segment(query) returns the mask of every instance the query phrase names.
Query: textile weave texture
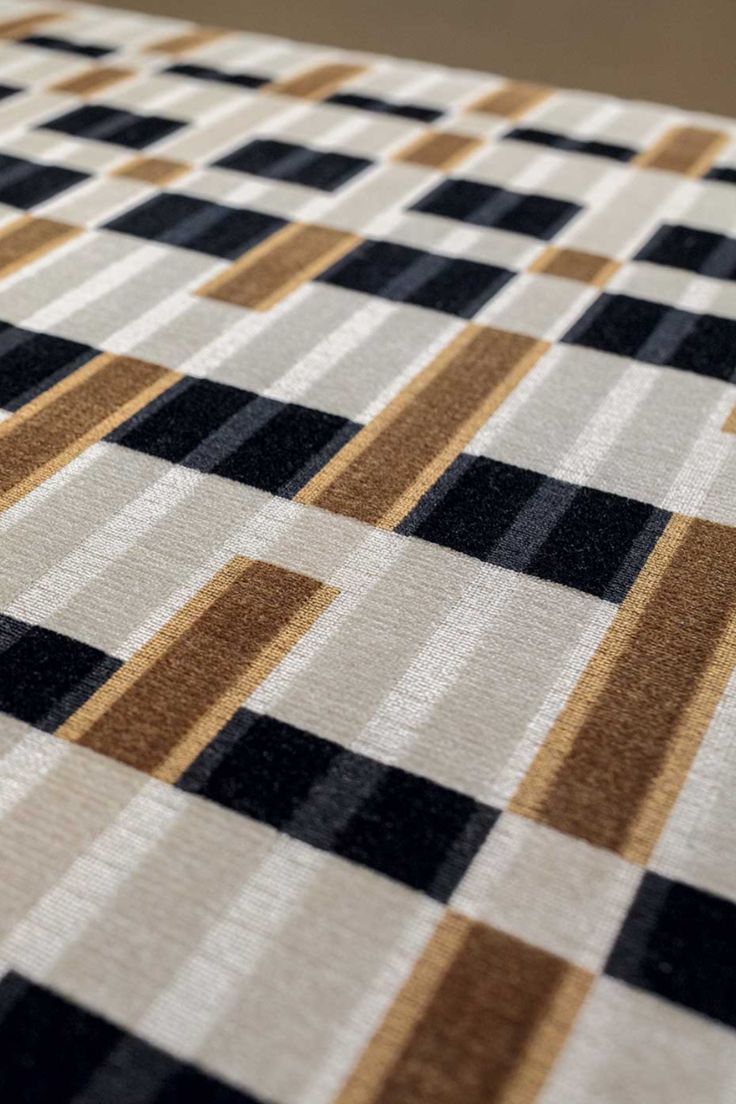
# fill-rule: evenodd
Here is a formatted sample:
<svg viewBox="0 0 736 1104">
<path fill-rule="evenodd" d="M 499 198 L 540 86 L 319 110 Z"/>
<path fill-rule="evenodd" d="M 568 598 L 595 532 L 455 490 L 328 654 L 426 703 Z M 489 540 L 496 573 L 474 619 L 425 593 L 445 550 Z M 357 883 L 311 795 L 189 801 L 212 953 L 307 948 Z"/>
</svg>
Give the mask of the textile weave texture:
<svg viewBox="0 0 736 1104">
<path fill-rule="evenodd" d="M 0 42 L 0 1100 L 24 1104 L 733 1104 L 736 1080 L 736 750 L 736 125 L 722 118 L 95 7 L 1 1 Z"/>
</svg>

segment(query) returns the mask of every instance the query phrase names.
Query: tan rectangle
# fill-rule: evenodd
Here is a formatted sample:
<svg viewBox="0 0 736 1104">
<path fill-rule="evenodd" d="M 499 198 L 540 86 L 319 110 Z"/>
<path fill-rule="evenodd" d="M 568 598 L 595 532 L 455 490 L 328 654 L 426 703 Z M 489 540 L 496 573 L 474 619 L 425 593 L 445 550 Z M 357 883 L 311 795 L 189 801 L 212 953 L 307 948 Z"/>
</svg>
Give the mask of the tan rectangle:
<svg viewBox="0 0 736 1104">
<path fill-rule="evenodd" d="M 0 23 L 0 38 L 21 38 L 31 34 L 40 26 L 48 22 L 61 19 L 66 13 L 59 11 L 48 11 L 46 12 L 39 12 L 33 15 L 8 20 Z"/>
<path fill-rule="evenodd" d="M 271 564 L 238 556 L 230 561 L 127 663 L 60 728 L 57 734 L 167 781 L 175 781 L 250 694 L 306 632 L 338 592 L 319 581 Z"/>
<path fill-rule="evenodd" d="M 6 509 L 54 474 L 92 443 L 100 439 L 181 377 L 176 373 L 152 364 L 131 358 L 101 354 L 27 404 L 0 425 L 0 510 Z"/>
<path fill-rule="evenodd" d="M 265 86 L 270 91 L 288 95 L 312 99 L 320 99 L 332 93 L 347 80 L 364 72 L 366 67 L 361 65 L 341 63 L 333 63 L 321 65 L 281 81 Z"/>
<path fill-rule="evenodd" d="M 736 528 L 677 516 L 673 517 L 528 772 L 510 806 L 513 811 L 641 863 L 646 862 L 679 791 L 736 661 Z"/>
<path fill-rule="evenodd" d="M 197 49 L 231 33 L 226 29 L 215 27 L 198 26 L 189 31 L 163 40 L 147 46 L 145 52 L 164 53 L 174 55 L 183 54 Z"/>
<path fill-rule="evenodd" d="M 711 165 L 720 151 L 729 139 L 727 133 L 703 128 L 685 126 L 670 128 L 650 150 L 643 151 L 632 163 L 641 167 L 658 169 L 694 177 L 701 176 Z"/>
<path fill-rule="evenodd" d="M 517 119 L 549 96 L 553 90 L 545 86 L 527 82 L 509 81 L 500 88 L 489 94 L 485 95 L 470 106 L 469 110 L 496 115 L 510 119 Z"/>
<path fill-rule="evenodd" d="M 258 245 L 197 291 L 200 295 L 258 310 L 267 310 L 289 293 L 323 271 L 330 265 L 360 243 L 361 239 L 357 236 L 321 226 L 295 223 L 287 226 Z"/>
<path fill-rule="evenodd" d="M 76 236 L 81 232 L 80 228 L 42 217 L 29 216 L 18 218 L 0 229 L 0 276 L 5 277 L 58 246 Z"/>
<path fill-rule="evenodd" d="M 463 447 L 547 348 L 547 344 L 526 336 L 471 324 L 374 419 L 361 431 L 297 494 L 296 499 L 391 530 L 399 523 L 460 452 Z"/>
<path fill-rule="evenodd" d="M 600 287 L 604 286 L 620 266 L 619 262 L 603 255 L 549 245 L 529 267 L 529 272 L 537 272 L 567 278 Z"/>
<path fill-rule="evenodd" d="M 420 165 L 448 172 L 483 144 L 480 138 L 444 131 L 430 131 L 416 139 L 396 155 L 396 160 Z"/>
<path fill-rule="evenodd" d="M 164 186 L 177 179 L 188 171 L 192 167 L 186 164 L 163 158 L 139 156 L 134 158 L 113 170 L 110 175 L 132 179 L 156 186 Z"/>
<path fill-rule="evenodd" d="M 135 75 L 133 70 L 112 66 L 93 66 L 74 76 L 58 81 L 50 86 L 50 91 L 64 92 L 79 96 L 91 95 L 123 80 Z"/>
<path fill-rule="evenodd" d="M 722 425 L 722 431 L 732 433 L 736 433 L 736 407 L 735 405 Z"/>
<path fill-rule="evenodd" d="M 447 914 L 339 1097 L 337 1104 L 501 1104 L 532 1104 L 567 1036 L 592 979 L 586 972 L 549 953 L 505 933 L 453 913 Z"/>
</svg>

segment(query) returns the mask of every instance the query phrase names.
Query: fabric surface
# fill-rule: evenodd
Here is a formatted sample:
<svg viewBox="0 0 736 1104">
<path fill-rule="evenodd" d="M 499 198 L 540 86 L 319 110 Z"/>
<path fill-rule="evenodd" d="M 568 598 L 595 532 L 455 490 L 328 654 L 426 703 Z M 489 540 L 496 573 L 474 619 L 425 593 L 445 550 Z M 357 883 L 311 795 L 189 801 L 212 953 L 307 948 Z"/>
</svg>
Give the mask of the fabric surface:
<svg viewBox="0 0 736 1104">
<path fill-rule="evenodd" d="M 31 1104 L 730 1104 L 736 1080 L 736 859 L 733 847 L 736 601 L 736 126 L 726 120 L 491 77 L 82 6 L 1 2 L 0 17 L 0 1100 Z"/>
</svg>

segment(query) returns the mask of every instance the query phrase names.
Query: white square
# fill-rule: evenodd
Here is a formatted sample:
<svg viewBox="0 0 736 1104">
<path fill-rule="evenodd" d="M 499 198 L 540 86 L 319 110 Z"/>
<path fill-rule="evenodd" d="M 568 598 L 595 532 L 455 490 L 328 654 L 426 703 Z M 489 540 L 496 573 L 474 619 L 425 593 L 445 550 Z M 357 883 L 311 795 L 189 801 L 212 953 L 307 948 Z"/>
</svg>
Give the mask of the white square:
<svg viewBox="0 0 736 1104">
<path fill-rule="evenodd" d="M 614 854 L 511 813 L 504 813 L 487 839 L 453 899 L 453 907 L 593 972 L 602 968 L 639 884 L 642 871 Z"/>
</svg>

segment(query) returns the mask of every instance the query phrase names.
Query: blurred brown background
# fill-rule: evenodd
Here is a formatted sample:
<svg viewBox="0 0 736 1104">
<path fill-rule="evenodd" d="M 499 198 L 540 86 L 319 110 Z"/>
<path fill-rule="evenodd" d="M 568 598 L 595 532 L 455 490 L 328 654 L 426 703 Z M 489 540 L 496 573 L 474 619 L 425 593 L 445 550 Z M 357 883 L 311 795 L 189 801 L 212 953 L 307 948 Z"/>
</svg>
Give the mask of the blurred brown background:
<svg viewBox="0 0 736 1104">
<path fill-rule="evenodd" d="M 736 0 L 532 0 L 354 0 L 100 0 L 109 5 L 316 42 L 484 70 L 518 78 L 660 102 L 736 116 Z"/>
</svg>

